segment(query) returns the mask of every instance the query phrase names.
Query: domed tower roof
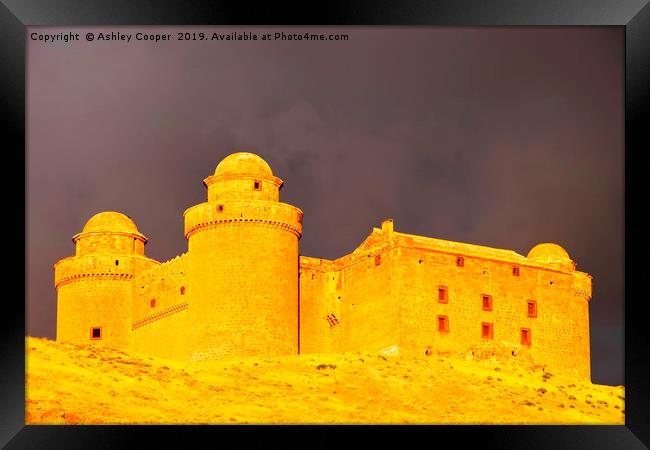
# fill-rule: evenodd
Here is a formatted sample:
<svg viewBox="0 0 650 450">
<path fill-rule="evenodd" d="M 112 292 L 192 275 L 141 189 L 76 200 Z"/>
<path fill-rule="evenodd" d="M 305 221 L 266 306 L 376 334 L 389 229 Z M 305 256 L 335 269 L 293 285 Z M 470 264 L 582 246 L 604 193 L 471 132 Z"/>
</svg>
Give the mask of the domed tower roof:
<svg viewBox="0 0 650 450">
<path fill-rule="evenodd" d="M 270 167 L 259 155 L 247 152 L 238 152 L 229 155 L 219 163 L 215 171 L 214 175 L 217 176 L 228 174 L 254 174 L 264 176 L 274 176 Z"/>
<path fill-rule="evenodd" d="M 235 200 L 262 200 L 279 201 L 279 191 L 283 184 L 282 180 L 274 175 L 270 167 L 264 159 L 257 155 L 249 152 L 236 152 L 227 156 L 218 164 L 214 173 L 203 180 L 204 185 L 208 190 L 208 201 Z"/>
<path fill-rule="evenodd" d="M 73 236 L 72 239 L 76 246 L 78 256 L 94 253 L 137 254 L 144 255 L 144 245 L 148 241 L 147 237 L 138 230 L 136 225 L 131 218 L 121 213 L 112 211 L 107 211 L 96 214 L 89 219 L 81 232 Z M 136 241 L 140 241 L 139 245 Z"/>
<path fill-rule="evenodd" d="M 551 243 L 540 243 L 531 249 L 526 257 L 541 263 L 550 264 L 562 265 L 574 267 L 575 263 L 570 257 L 567 251 L 557 244 Z"/>
<path fill-rule="evenodd" d="M 100 212 L 89 219 L 83 229 L 82 233 L 97 232 L 115 232 L 140 234 L 135 223 L 127 216 L 121 213 L 112 211 L 105 212 Z"/>
</svg>

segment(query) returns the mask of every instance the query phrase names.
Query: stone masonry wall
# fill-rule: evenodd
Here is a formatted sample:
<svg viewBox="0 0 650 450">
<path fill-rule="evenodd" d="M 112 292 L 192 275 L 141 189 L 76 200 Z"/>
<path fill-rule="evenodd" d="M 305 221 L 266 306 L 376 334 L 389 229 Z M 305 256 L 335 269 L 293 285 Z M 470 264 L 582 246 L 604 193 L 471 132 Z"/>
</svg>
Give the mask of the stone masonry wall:
<svg viewBox="0 0 650 450">
<path fill-rule="evenodd" d="M 536 363 L 565 370 L 575 370 L 578 375 L 585 378 L 590 377 L 588 303 L 591 293 L 591 279 L 585 273 L 553 270 L 516 255 L 510 260 L 477 257 L 475 248 L 471 256 L 458 252 L 445 252 L 408 245 L 408 239 L 378 241 L 371 236 L 367 241 L 373 244 L 345 257 L 324 264 L 315 258 L 301 257 L 300 295 L 301 299 L 301 353 L 356 351 L 378 351 L 396 346 L 399 352 L 423 354 L 430 345 L 434 351 L 468 353 L 472 347 L 489 345 L 528 351 Z M 482 336 L 483 323 L 492 325 L 492 334 L 489 339 Z M 491 296 L 491 310 L 483 310 L 483 296 Z M 535 317 L 529 317 L 528 301 L 534 301 L 536 306 Z M 529 331 L 530 346 L 522 342 L 522 328 Z M 446 290 L 446 302 L 439 302 L 439 288 Z M 445 321 L 443 327 L 439 323 L 439 316 Z M 458 257 L 464 258 L 459 266 Z"/>
<path fill-rule="evenodd" d="M 299 323 L 300 331 L 300 353 L 323 353 L 335 351 L 333 343 L 335 339 L 333 335 L 338 329 L 334 330 L 328 319 L 329 314 L 337 314 L 340 318 L 340 312 L 337 308 L 337 303 L 334 299 L 338 296 L 335 277 L 336 271 L 333 262 L 329 260 L 300 256 L 300 319 Z"/>
<path fill-rule="evenodd" d="M 467 352 L 472 345 L 489 341 L 517 347 L 521 346 L 521 328 L 530 329 L 531 336 L 530 354 L 537 363 L 564 369 L 575 369 L 582 377 L 589 377 L 589 361 L 581 343 L 588 335 L 587 300 L 574 298 L 573 275 L 534 267 L 519 266 L 519 276 L 514 276 L 512 263 L 485 259 L 464 257 L 464 267 L 456 266 L 457 255 L 410 248 L 400 248 L 396 270 L 398 281 L 397 295 L 400 299 L 401 331 L 400 345 L 406 350 L 424 352 L 428 345 L 439 351 Z M 483 339 L 482 334 L 482 323 L 493 324 L 493 335 L 491 339 Z M 438 286 L 448 288 L 448 302 L 443 304 L 438 301 Z M 438 331 L 438 316 L 448 317 L 448 331 Z M 492 299 L 492 311 L 483 310 L 482 295 L 489 295 Z M 528 317 L 528 300 L 536 301 L 537 317 Z"/>
<path fill-rule="evenodd" d="M 301 320 L 300 324 L 301 336 L 301 353 L 361 351 L 379 351 L 397 345 L 399 338 L 399 323 L 398 304 L 393 294 L 394 272 L 390 269 L 393 265 L 394 253 L 387 245 L 361 254 L 345 257 L 330 263 L 327 271 L 322 271 L 315 258 L 301 257 L 301 287 L 300 296 Z"/>
<path fill-rule="evenodd" d="M 187 310 L 189 306 L 191 291 L 188 286 L 186 254 L 182 254 L 133 279 L 133 320 L 129 327 L 132 332 L 132 348 L 137 351 L 167 358 L 176 359 L 185 359 L 190 355 L 186 340 L 190 326 L 187 320 Z"/>
</svg>

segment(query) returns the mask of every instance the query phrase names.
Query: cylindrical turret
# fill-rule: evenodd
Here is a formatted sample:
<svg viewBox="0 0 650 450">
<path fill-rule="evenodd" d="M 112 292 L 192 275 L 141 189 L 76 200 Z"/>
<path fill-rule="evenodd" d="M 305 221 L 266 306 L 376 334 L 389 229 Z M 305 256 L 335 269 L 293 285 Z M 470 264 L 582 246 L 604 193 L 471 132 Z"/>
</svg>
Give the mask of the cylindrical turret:
<svg viewBox="0 0 650 450">
<path fill-rule="evenodd" d="M 572 357 L 569 365 L 577 370 L 579 376 L 590 379 L 591 368 L 590 359 L 590 341 L 589 306 L 592 296 L 592 277 L 588 274 L 576 270 L 576 262 L 571 258 L 566 250 L 559 245 L 552 243 L 540 243 L 529 251 L 527 258 L 544 265 L 553 270 L 571 274 L 572 279 L 571 288 L 573 295 L 569 297 L 563 297 L 561 301 L 569 301 L 570 305 L 566 305 L 566 311 L 570 312 L 563 320 L 570 323 L 571 335 L 567 336 L 570 341 L 564 344 L 572 349 Z"/>
<path fill-rule="evenodd" d="M 57 340 L 85 344 L 92 342 L 123 348 L 128 347 L 131 328 L 131 281 L 134 274 L 152 267 L 159 263 L 144 256 L 144 246 L 147 240 L 129 217 L 117 212 L 102 212 L 92 217 L 86 224 L 82 232 L 72 237 L 76 247 L 76 255 L 60 260 L 54 265 L 57 294 Z"/>
<path fill-rule="evenodd" d="M 231 356 L 296 354 L 298 350 L 298 243 L 302 230 L 302 210 L 279 201 L 279 190 L 283 182 L 273 175 L 267 163 L 259 156 L 249 153 L 235 153 L 225 158 L 218 166 L 214 174 L 204 180 L 208 193 L 208 201 L 185 210 L 185 236 L 188 241 L 188 263 L 189 283 L 192 289 L 192 301 L 188 311 L 191 323 L 198 324 L 192 329 L 191 359 L 215 359 Z"/>
</svg>

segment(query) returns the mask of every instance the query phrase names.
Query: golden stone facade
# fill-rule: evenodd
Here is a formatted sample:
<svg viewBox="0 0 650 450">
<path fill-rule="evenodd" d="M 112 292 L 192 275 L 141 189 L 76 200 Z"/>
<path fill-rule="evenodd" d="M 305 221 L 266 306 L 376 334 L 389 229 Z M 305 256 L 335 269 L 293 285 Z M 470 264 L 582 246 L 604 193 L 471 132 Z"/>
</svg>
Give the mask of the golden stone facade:
<svg viewBox="0 0 650 450">
<path fill-rule="evenodd" d="M 128 216 L 115 212 L 102 212 L 92 217 L 81 232 L 73 237 L 77 253 L 54 264 L 58 300 L 57 340 L 79 343 L 95 342 L 173 359 L 195 360 L 258 355 L 263 356 L 354 351 L 415 353 L 450 352 L 465 354 L 478 346 L 497 346 L 527 351 L 536 363 L 575 371 L 581 377 L 590 378 L 589 311 L 591 276 L 578 270 L 566 251 L 556 244 L 537 244 L 526 257 L 510 251 L 395 232 L 392 220 L 384 220 L 354 252 L 333 261 L 299 255 L 298 242 L 302 233 L 302 210 L 278 200 L 282 182 L 261 157 L 250 153 L 234 153 L 225 158 L 204 182 L 208 200 L 184 211 L 187 252 L 163 264 L 143 255 L 147 239 Z"/>
</svg>

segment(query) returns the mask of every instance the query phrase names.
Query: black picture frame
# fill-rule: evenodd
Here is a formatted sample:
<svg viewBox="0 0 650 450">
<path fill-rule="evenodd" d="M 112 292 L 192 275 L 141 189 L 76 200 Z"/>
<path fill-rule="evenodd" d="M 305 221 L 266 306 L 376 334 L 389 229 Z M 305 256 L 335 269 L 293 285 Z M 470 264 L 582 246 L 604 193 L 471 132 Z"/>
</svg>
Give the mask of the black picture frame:
<svg viewBox="0 0 650 450">
<path fill-rule="evenodd" d="M 5 221 L 12 224 L 6 230 L 25 230 L 27 217 L 18 213 L 25 206 L 26 198 L 13 194 L 20 181 L 25 188 L 25 62 L 27 26 L 156 25 L 394 25 L 449 26 L 572 26 L 604 25 L 625 27 L 625 33 L 625 379 L 626 401 L 624 426 L 360 426 L 246 426 L 25 426 L 25 309 L 17 296 L 5 296 L 0 321 L 0 375 L 0 444 L 7 449 L 38 448 L 130 448 L 141 442 L 164 448 L 187 446 L 187 440 L 205 439 L 206 444 L 231 447 L 225 440 L 236 439 L 237 447 L 247 444 L 261 447 L 277 440 L 286 445 L 308 446 L 343 445 L 338 433 L 352 434 L 363 433 L 364 438 L 379 442 L 415 446 L 419 440 L 431 444 L 450 438 L 457 448 L 471 441 L 481 442 L 481 448 L 572 448 L 647 448 L 650 442 L 648 351 L 649 341 L 644 311 L 646 299 L 642 294 L 645 264 L 638 263 L 648 252 L 648 241 L 642 233 L 642 209 L 645 196 L 644 167 L 639 161 L 650 147 L 647 116 L 650 81 L 650 7 L 645 0 L 539 0 L 523 2 L 519 0 L 461 0 L 393 2 L 382 0 L 324 2 L 318 5 L 303 3 L 294 7 L 272 3 L 249 4 L 241 2 L 114 0 L 2 0 L 0 7 L 0 109 L 2 113 L 5 156 L 13 156 L 19 161 L 5 173 L 4 179 L 12 183 L 5 188 Z M 15 255 L 25 255 L 26 242 L 19 240 L 19 233 L 8 240 Z M 12 266 L 24 275 L 25 260 Z"/>
</svg>

